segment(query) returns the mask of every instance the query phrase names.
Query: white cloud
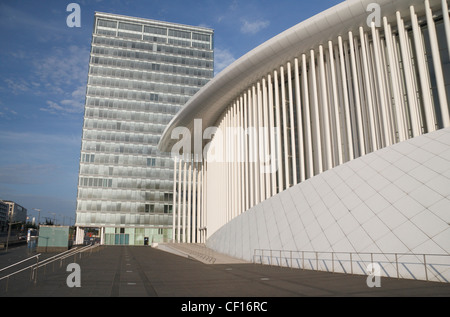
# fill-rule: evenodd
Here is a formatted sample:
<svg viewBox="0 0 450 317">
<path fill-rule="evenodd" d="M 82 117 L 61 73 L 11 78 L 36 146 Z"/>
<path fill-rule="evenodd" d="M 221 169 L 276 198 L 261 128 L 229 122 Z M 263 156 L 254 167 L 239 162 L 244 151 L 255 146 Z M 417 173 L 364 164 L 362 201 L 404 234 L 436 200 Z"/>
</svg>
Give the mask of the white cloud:
<svg viewBox="0 0 450 317">
<path fill-rule="evenodd" d="M 236 59 L 231 52 L 227 49 L 215 48 L 214 56 L 215 58 L 215 70 L 216 74 L 218 73 L 234 62 Z"/>
<path fill-rule="evenodd" d="M 86 83 L 89 57 L 89 49 L 72 45 L 67 48 L 55 48 L 53 54 L 41 60 L 36 60 L 35 65 L 35 74 L 44 82 L 60 87 L 69 84 L 85 82 Z"/>
<path fill-rule="evenodd" d="M 21 79 L 13 79 L 8 78 L 4 79 L 4 81 L 7 85 L 9 91 L 16 95 L 29 91 L 30 89 L 29 85 L 25 80 Z"/>
<path fill-rule="evenodd" d="M 0 112 L 0 117 L 1 117 L 5 119 L 10 119 L 10 115 L 11 115 L 15 116 L 19 114 L 17 112 L 13 110 L 8 108 L 9 107 L 2 107 L 1 111 Z M 0 103 L 1 105 L 1 101 Z"/>
<path fill-rule="evenodd" d="M 59 103 L 49 100 L 47 102 L 47 107 L 41 107 L 40 110 L 54 114 L 62 113 L 65 114 L 71 114 L 69 113 L 78 114 L 83 113 L 84 109 L 84 93 L 82 89 L 80 89 L 84 87 L 80 87 L 71 94 L 73 98 L 69 99 L 65 99 L 58 102 Z"/>
<path fill-rule="evenodd" d="M 240 20 L 242 21 L 241 32 L 245 34 L 255 34 L 262 30 L 270 25 L 270 22 L 266 20 L 251 21 L 244 19 Z"/>
<path fill-rule="evenodd" d="M 55 114 L 61 113 L 64 114 L 78 114 L 83 113 L 87 78 L 89 55 L 89 50 L 75 46 L 71 46 L 67 48 L 61 48 L 55 49 L 53 54 L 40 61 L 36 61 L 35 65 L 36 69 L 35 73 L 40 79 L 40 81 L 47 91 L 54 95 L 58 95 L 58 100 L 54 100 L 54 98 L 48 99 L 45 107 L 41 107 L 40 110 Z"/>
</svg>

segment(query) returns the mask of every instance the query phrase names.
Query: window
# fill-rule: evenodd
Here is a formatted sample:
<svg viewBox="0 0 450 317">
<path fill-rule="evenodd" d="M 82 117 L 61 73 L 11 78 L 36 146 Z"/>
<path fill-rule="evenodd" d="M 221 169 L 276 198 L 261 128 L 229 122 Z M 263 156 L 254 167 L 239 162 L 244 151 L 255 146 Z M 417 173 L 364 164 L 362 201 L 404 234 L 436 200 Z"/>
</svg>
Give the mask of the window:
<svg viewBox="0 0 450 317">
<path fill-rule="evenodd" d="M 155 205 L 153 204 L 145 204 L 145 213 L 154 213 L 155 211 Z"/>
<path fill-rule="evenodd" d="M 144 32 L 149 33 L 161 35 L 167 35 L 167 29 L 165 28 L 154 27 L 148 26 L 144 26 Z"/>
<path fill-rule="evenodd" d="M 120 22 L 119 25 L 119 29 L 134 31 L 140 32 L 142 31 L 142 27 L 141 25 L 128 23 Z"/>
<path fill-rule="evenodd" d="M 209 42 L 210 40 L 210 35 L 205 34 L 193 33 L 192 38 L 192 39 L 197 40 Z"/>
<path fill-rule="evenodd" d="M 117 24 L 117 22 L 113 21 L 111 21 L 99 19 L 98 22 L 98 26 L 106 27 L 111 28 L 116 28 Z"/>
<path fill-rule="evenodd" d="M 164 205 L 164 213 L 167 214 L 172 214 L 173 210 L 173 206 L 171 205 Z"/>
<path fill-rule="evenodd" d="M 152 167 L 156 166 L 156 159 L 154 158 L 147 158 L 147 166 Z"/>
<path fill-rule="evenodd" d="M 191 34 L 192 33 L 178 30 L 169 30 L 169 36 L 176 37 L 180 38 L 189 39 L 191 38 Z"/>
</svg>

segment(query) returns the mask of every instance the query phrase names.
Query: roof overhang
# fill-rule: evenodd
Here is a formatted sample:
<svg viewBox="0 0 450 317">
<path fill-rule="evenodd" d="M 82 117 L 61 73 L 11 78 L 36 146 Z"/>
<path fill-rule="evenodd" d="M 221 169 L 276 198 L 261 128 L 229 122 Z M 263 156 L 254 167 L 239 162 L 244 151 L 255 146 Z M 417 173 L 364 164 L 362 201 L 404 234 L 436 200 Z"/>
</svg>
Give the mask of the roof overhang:
<svg viewBox="0 0 450 317">
<path fill-rule="evenodd" d="M 169 152 L 179 139 L 172 139 L 172 131 L 178 127 L 188 128 L 192 134 L 194 127 L 194 119 L 202 119 L 202 129 L 215 126 L 228 106 L 245 90 L 276 69 L 304 53 L 308 53 L 312 49 L 317 49 L 319 45 L 327 45 L 329 40 L 335 41 L 340 35 L 344 40 L 348 38 L 348 31 L 356 32 L 361 27 L 368 31 L 367 19 L 371 12 L 367 10 L 369 4 L 376 3 L 380 5 L 381 15 L 386 17 L 390 23 L 395 20 L 397 11 L 409 21 L 411 5 L 418 6 L 415 10 L 418 15 L 424 15 L 423 0 L 349 0 L 341 3 L 314 16 L 279 34 L 238 59 L 215 77 L 190 99 L 172 120 L 166 128 L 157 147 L 163 152 Z M 441 0 L 430 0 L 430 4 L 438 4 Z"/>
</svg>

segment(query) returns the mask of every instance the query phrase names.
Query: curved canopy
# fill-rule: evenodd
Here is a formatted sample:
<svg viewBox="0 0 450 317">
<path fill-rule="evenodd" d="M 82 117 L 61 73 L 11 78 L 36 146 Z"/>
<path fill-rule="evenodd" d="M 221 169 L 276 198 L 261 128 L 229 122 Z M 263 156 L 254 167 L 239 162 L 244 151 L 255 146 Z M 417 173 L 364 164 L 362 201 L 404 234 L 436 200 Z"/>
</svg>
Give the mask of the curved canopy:
<svg viewBox="0 0 450 317">
<path fill-rule="evenodd" d="M 202 119 L 202 125 L 203 129 L 214 126 L 230 103 L 243 91 L 283 64 L 306 52 L 341 36 L 346 40 L 349 31 L 357 32 L 359 28 L 370 29 L 366 22 L 373 11 L 371 4 L 378 2 L 382 15 L 389 17 L 388 22 L 395 20 L 397 10 L 404 16 L 409 16 L 409 6 L 405 6 L 404 1 L 392 0 L 347 0 L 287 30 L 259 46 L 237 60 L 214 78 L 189 100 L 168 125 L 162 136 L 158 147 L 160 151 L 168 152 L 178 140 L 171 139 L 171 135 L 174 128 L 179 127 L 187 127 L 192 133 L 194 126 L 194 119 Z M 422 4 L 424 0 L 408 0 L 409 5 Z M 439 0 L 430 0 L 434 2 Z"/>
</svg>

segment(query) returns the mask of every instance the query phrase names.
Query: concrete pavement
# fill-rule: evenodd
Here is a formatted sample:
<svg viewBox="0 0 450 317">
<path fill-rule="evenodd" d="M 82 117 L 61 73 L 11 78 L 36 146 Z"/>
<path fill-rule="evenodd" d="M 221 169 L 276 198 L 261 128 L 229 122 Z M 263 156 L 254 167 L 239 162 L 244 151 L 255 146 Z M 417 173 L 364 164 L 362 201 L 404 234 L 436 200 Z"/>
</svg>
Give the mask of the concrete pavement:
<svg viewBox="0 0 450 317">
<path fill-rule="evenodd" d="M 450 296 L 450 284 L 409 280 L 400 280 L 388 278 L 381 278 L 381 288 L 369 288 L 366 283 L 366 276 L 350 275 L 265 266 L 247 263 L 230 263 L 209 265 L 196 260 L 149 247 L 102 247 L 99 251 L 78 261 L 81 269 L 81 288 L 68 288 L 66 280 L 70 272 L 66 272 L 67 262 L 63 267 L 44 274 L 39 271 L 37 284 L 23 282 L 30 277 L 24 276 L 19 288 L 10 287 L 8 292 L 4 293 L 4 283 L 0 282 L 0 296 L 19 297 L 182 297 L 186 298 L 213 297 L 257 298 L 284 297 L 414 297 Z M 4 266 L 0 257 L 0 268 Z M 15 283 L 11 280 L 10 285 Z"/>
</svg>

